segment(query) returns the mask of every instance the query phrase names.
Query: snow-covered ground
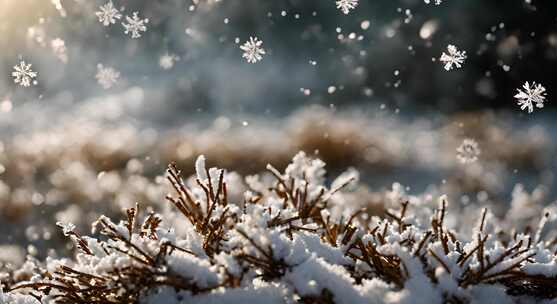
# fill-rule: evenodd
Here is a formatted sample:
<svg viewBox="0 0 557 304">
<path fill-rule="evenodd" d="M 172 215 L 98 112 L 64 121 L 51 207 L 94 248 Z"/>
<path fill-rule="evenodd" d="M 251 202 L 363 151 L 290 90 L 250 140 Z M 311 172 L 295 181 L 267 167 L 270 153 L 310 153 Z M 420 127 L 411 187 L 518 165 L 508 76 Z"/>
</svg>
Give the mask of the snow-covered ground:
<svg viewBox="0 0 557 304">
<path fill-rule="evenodd" d="M 496 2 L 483 1 L 399 0 L 372 1 L 350 0 L 163 0 L 0 0 L 0 201 L 0 304 L 98 303 L 557 303 L 557 212 L 555 92 L 556 33 L 554 4 L 537 0 Z"/>
</svg>

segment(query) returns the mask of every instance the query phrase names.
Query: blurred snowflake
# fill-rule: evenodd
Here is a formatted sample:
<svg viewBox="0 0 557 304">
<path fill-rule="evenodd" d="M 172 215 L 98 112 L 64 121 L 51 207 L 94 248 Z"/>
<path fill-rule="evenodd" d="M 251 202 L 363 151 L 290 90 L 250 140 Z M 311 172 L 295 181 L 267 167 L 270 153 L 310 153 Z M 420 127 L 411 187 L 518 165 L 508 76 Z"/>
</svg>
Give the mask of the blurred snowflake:
<svg viewBox="0 0 557 304">
<path fill-rule="evenodd" d="M 434 3 L 436 5 L 440 5 L 442 2 L 442 0 L 435 0 L 433 1 L 429 0 L 425 0 L 423 1 L 427 4 Z"/>
<path fill-rule="evenodd" d="M 256 37 L 250 37 L 250 40 L 245 42 L 241 47 L 240 45 L 240 49 L 244 51 L 244 53 L 242 57 L 246 59 L 248 63 L 255 63 L 261 60 L 262 60 L 262 55 L 266 54 L 265 50 L 261 47 L 261 46 L 263 42 Z"/>
<path fill-rule="evenodd" d="M 37 73 L 35 72 L 31 69 L 32 65 L 33 64 L 26 64 L 25 61 L 20 61 L 19 65 L 14 66 L 14 70 L 12 73 L 12 77 L 14 77 L 14 82 L 19 85 L 25 87 L 29 87 L 31 84 L 36 85 L 36 80 L 32 80 L 37 77 Z"/>
<path fill-rule="evenodd" d="M 444 52 L 443 52 L 441 56 L 440 61 L 444 63 L 444 66 L 445 70 L 450 71 L 453 67 L 453 65 L 457 67 L 457 68 L 461 68 L 462 65 L 467 57 L 465 51 L 459 51 L 456 46 L 452 45 L 448 45 L 447 50 L 448 54 Z"/>
<path fill-rule="evenodd" d="M 65 41 L 59 38 L 58 38 L 51 40 L 51 48 L 54 54 L 58 59 L 64 63 L 67 63 L 68 61 L 67 49 L 65 45 Z"/>
<path fill-rule="evenodd" d="M 350 11 L 356 8 L 358 4 L 358 0 L 338 0 L 337 2 L 336 0 L 336 5 L 337 9 L 339 9 L 345 14 L 349 14 Z"/>
<path fill-rule="evenodd" d="M 114 86 L 117 82 L 120 76 L 120 74 L 118 71 L 111 67 L 105 67 L 101 64 L 97 64 L 97 73 L 95 77 L 96 77 L 98 83 L 105 89 L 109 89 Z"/>
<path fill-rule="evenodd" d="M 96 12 L 96 15 L 101 23 L 105 26 L 109 26 L 110 24 L 114 24 L 116 23 L 116 19 L 121 19 L 122 15 L 120 13 L 114 6 L 111 0 L 110 2 L 106 3 L 106 4 L 99 7 L 99 11 Z"/>
<path fill-rule="evenodd" d="M 518 93 L 514 97 L 518 100 L 517 104 L 521 107 L 521 111 L 527 109 L 528 113 L 532 113 L 534 109 L 534 105 L 538 108 L 543 108 L 546 97 L 546 91 L 545 87 L 540 84 L 526 82 L 523 86 L 524 91 L 520 89 L 517 89 Z"/>
<path fill-rule="evenodd" d="M 465 138 L 462 143 L 456 150 L 456 155 L 460 162 L 464 164 L 471 163 L 477 161 L 481 151 L 477 142 L 473 139 Z"/>
<path fill-rule="evenodd" d="M 138 38 L 142 37 L 140 32 L 146 32 L 147 30 L 146 24 L 150 21 L 149 20 L 148 18 L 143 19 L 139 18 L 138 13 L 139 12 L 133 12 L 133 16 L 132 17 L 126 16 L 126 19 L 127 23 L 123 22 L 122 25 L 124 26 L 125 30 L 124 34 L 128 34 L 131 33 L 131 38 Z"/>
<path fill-rule="evenodd" d="M 174 67 L 176 61 L 179 61 L 180 57 L 176 55 L 172 54 L 165 54 L 159 58 L 159 66 L 164 70 L 168 70 Z"/>
<path fill-rule="evenodd" d="M 62 5 L 61 0 L 51 0 L 51 2 L 62 17 L 66 17 L 67 16 L 67 12 L 66 11 Z"/>
</svg>

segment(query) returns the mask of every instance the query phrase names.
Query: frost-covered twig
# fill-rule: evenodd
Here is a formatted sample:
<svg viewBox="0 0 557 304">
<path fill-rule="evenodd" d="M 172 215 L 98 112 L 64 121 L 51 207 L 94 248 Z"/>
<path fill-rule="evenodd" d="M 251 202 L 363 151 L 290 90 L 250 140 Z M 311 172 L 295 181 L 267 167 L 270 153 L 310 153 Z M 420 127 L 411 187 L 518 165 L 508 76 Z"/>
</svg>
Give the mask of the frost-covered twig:
<svg viewBox="0 0 557 304">
<path fill-rule="evenodd" d="M 492 216 L 486 208 L 482 211 L 471 238 L 447 226 L 449 207 L 447 196 L 440 197 L 437 209 L 424 212 L 423 207 L 412 200 L 402 200 L 398 210 L 386 210 L 384 218 L 369 217 L 364 210 L 353 211 L 342 208 L 349 193 L 344 187 L 354 180 L 342 177 L 332 183 L 331 190 L 325 183 L 324 163 L 299 153 L 283 172 L 268 165 L 271 178 L 264 183 L 256 177 L 248 178 L 251 189 L 245 192 L 243 201 L 230 201 L 228 195 L 231 176 L 225 170 L 205 167 L 205 159 L 201 156 L 196 163 L 197 176 L 184 180 L 175 164 L 168 166 L 167 177 L 177 194 L 166 197 L 178 211 L 161 215 L 151 211 L 141 216 L 138 205 L 127 209 L 125 219 L 118 224 L 103 215 L 94 224 L 102 236 L 88 237 L 79 235 L 72 226 L 62 225 L 66 234 L 75 241 L 79 250 L 74 259 L 48 259 L 44 264 L 31 259 L 26 265 L 36 273 L 19 279 L 11 272 L 10 297 L 26 292 L 44 301 L 53 299 L 59 303 L 159 303 L 193 303 L 222 298 L 231 303 L 241 298 L 260 303 L 269 296 L 278 302 L 329 303 L 409 302 L 426 295 L 428 303 L 463 303 L 489 301 L 515 301 L 527 297 L 554 299 L 557 295 L 551 289 L 557 282 L 556 245 L 544 240 L 539 230 L 509 235 L 497 230 Z M 544 222 L 550 217 L 546 211 Z"/>
</svg>

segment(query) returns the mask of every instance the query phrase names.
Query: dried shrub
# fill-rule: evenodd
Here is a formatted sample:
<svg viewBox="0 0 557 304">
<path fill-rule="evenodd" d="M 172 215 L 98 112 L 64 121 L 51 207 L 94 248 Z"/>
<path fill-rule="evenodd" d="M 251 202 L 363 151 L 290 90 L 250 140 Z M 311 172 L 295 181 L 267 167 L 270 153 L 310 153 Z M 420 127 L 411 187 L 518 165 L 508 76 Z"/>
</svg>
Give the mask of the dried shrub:
<svg viewBox="0 0 557 304">
<path fill-rule="evenodd" d="M 510 233 L 498 229 L 496 221 L 487 209 L 482 210 L 472 234 L 467 235 L 447 225 L 447 196 L 440 196 L 438 208 L 432 210 L 419 203 L 402 200 L 397 210 L 386 210 L 383 217 L 371 216 L 363 210 L 353 210 L 346 200 L 358 175 L 348 171 L 326 187 L 324 163 L 299 152 L 283 173 L 268 164 L 269 175 L 245 178 L 250 190 L 245 191 L 243 201 L 229 201 L 231 178 L 225 170 L 205 167 L 205 157 L 199 157 L 196 163 L 197 176 L 184 180 L 175 164 L 168 166 L 167 177 L 175 193 L 166 197 L 176 211 L 167 211 L 160 214 L 150 211 L 141 214 L 139 206 L 128 208 L 122 221 L 116 224 L 103 215 L 93 225 L 96 237 L 80 236 L 72 225 L 60 224 L 65 235 L 71 238 L 78 251 L 73 259 L 48 259 L 42 263 L 32 259 L 27 261 L 18 274 L 12 272 L 4 287 L 9 293 L 0 297 L 24 297 L 28 301 L 33 298 L 59 303 L 177 303 L 215 302 L 232 303 L 248 300 L 252 302 L 349 303 L 464 303 L 490 301 L 515 301 L 556 298 L 554 287 L 557 283 L 556 241 L 544 241 L 542 231 L 550 216 L 549 212 L 544 214 L 537 229 Z"/>
</svg>

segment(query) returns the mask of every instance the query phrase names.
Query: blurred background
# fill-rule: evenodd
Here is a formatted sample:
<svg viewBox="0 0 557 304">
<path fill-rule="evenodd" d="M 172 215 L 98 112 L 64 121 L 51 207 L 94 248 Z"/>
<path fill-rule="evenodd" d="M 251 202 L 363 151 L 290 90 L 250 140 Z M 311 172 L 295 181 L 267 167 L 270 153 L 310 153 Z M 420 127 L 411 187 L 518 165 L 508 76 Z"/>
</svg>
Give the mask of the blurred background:
<svg viewBox="0 0 557 304">
<path fill-rule="evenodd" d="M 549 89 L 555 86 L 555 63 L 557 56 L 556 3 L 552 1 L 481 1 L 446 1 L 440 5 L 426 5 L 422 0 L 360 1 L 359 7 L 346 16 L 335 8 L 334 1 L 181 0 L 141 1 L 113 0 L 124 16 L 136 11 L 150 20 L 147 31 L 141 39 L 129 39 L 119 22 L 106 28 L 96 20 L 95 11 L 107 1 L 61 0 L 2 0 L 0 14 L 0 43 L 2 47 L 0 93 L 11 98 L 15 107 L 38 99 L 49 100 L 61 94 L 70 95 L 73 103 L 91 96 L 107 95 L 94 82 L 97 64 L 102 63 L 120 71 L 124 80 L 113 92 L 137 85 L 153 96 L 159 119 L 176 109 L 226 114 L 267 112 L 271 117 L 289 113 L 306 104 L 334 105 L 338 107 L 384 103 L 388 108 L 399 109 L 404 113 L 420 110 L 438 111 L 444 114 L 477 109 L 517 109 L 512 97 L 525 81 L 537 81 Z M 39 85 L 32 89 L 18 90 L 9 74 L 19 58 L 24 58 L 40 71 Z M 248 65 L 242 60 L 237 39 L 243 44 L 251 35 L 261 39 L 268 54 L 260 64 Z M 448 44 L 454 44 L 468 54 L 465 68 L 447 73 L 437 60 Z M 67 63 L 62 63 L 51 48 L 51 40 L 62 39 L 67 49 Z M 171 70 L 160 69 L 159 60 L 165 53 L 180 57 Z M 337 88 L 333 94 L 327 93 L 330 86 Z"/>
<path fill-rule="evenodd" d="M 478 205 L 491 205 L 502 218 L 512 205 L 528 206 L 532 217 L 555 200 L 555 141 L 557 137 L 556 106 L 552 99 L 556 95 L 557 25 L 557 2 L 549 0 L 461 1 L 445 0 L 439 5 L 427 4 L 422 0 L 361 1 L 358 7 L 347 15 L 336 9 L 334 0 L 112 0 L 125 17 L 137 11 L 142 18 L 149 18 L 148 29 L 138 40 L 126 36 L 121 21 L 105 28 L 94 13 L 107 1 L 91 0 L 0 0 L 0 221 L 8 223 L 0 237 L 0 244 L 29 244 L 43 250 L 57 234 L 55 219 L 86 227 L 100 213 L 114 214 L 138 201 L 162 210 L 166 186 L 162 177 L 167 163 L 174 161 L 191 174 L 195 157 L 203 152 L 212 164 L 247 174 L 259 173 L 268 162 L 282 169 L 297 151 L 303 150 L 325 160 L 332 177 L 351 165 L 359 169 L 368 193 L 362 200 L 380 205 L 385 192 L 395 188 L 411 193 L 448 193 L 458 208 L 478 209 Z M 513 97 L 526 80 L 543 84 L 548 92 L 548 102 L 532 114 L 521 111 Z M 464 166 L 458 162 L 454 152 L 465 137 L 477 140 L 482 151 L 478 162 Z M 11 72 L 21 59 L 27 61 L 38 74 L 38 85 L 23 89 L 14 83 Z M 462 68 L 446 72 L 438 59 L 450 43 L 467 52 L 467 60 Z M 239 47 L 252 36 L 261 39 L 267 54 L 258 64 L 247 64 Z M 120 78 L 114 87 L 105 90 L 95 79 L 98 64 L 120 71 Z M 523 209 L 516 207 L 513 212 L 518 216 Z"/>
</svg>

